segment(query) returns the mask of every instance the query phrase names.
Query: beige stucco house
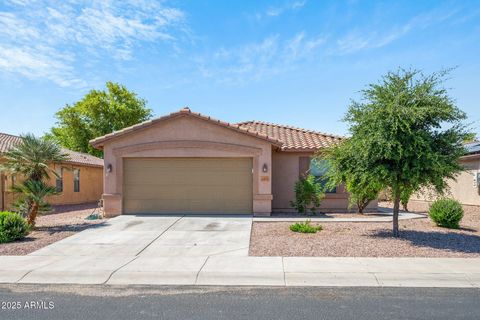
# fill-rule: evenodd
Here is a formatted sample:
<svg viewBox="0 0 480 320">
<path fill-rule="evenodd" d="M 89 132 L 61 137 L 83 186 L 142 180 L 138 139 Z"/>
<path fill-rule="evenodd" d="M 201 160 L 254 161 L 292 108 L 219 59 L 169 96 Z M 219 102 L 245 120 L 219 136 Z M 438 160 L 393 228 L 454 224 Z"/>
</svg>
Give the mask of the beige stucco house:
<svg viewBox="0 0 480 320">
<path fill-rule="evenodd" d="M 290 201 L 294 199 L 294 184 L 300 175 L 308 171 L 321 175 L 322 169 L 316 161 L 310 162 L 311 157 L 319 150 L 340 141 L 340 137 L 293 127 L 255 121 L 232 124 L 217 120 L 184 108 L 177 112 L 138 124 L 92 140 L 91 145 L 104 151 L 104 211 L 109 216 L 124 214 L 203 213 L 269 215 L 273 212 L 292 212 Z M 324 211 L 345 211 L 348 206 L 348 195 L 341 185 L 327 194 L 320 207 Z M 310 168 L 311 163 L 315 163 L 315 168 Z"/>
<path fill-rule="evenodd" d="M 77 204 L 95 202 L 101 198 L 103 191 L 103 160 L 99 158 L 86 154 L 64 149 L 63 151 L 71 158 L 67 161 L 62 163 L 56 163 L 52 165 L 54 170 L 59 174 L 59 179 L 52 175 L 50 184 L 55 185 L 60 193 L 59 195 L 52 196 L 47 199 L 49 203 L 54 205 Z M 16 196 L 11 190 L 12 185 L 19 183 L 22 178 L 11 175 L 0 171 L 0 211 L 9 210 L 15 201 Z M 2 154 L 9 150 L 21 141 L 20 137 L 3 133 L 0 133 L 0 164 L 2 161 Z"/>
<path fill-rule="evenodd" d="M 467 154 L 460 159 L 460 163 L 464 166 L 464 171 L 457 175 L 456 179 L 448 182 L 449 187 L 448 196 L 454 198 L 464 205 L 476 206 L 480 206 L 480 142 L 473 142 L 465 144 Z M 432 190 L 423 190 L 411 196 L 411 202 L 417 204 L 421 208 L 428 209 L 429 204 L 439 197 Z"/>
</svg>

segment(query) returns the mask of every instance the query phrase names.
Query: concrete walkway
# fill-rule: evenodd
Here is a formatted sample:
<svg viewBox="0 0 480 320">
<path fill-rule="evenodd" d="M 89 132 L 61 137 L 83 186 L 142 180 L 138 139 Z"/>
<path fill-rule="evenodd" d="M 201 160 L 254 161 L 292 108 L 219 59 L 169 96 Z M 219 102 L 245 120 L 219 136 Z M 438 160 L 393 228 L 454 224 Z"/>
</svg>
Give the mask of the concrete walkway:
<svg viewBox="0 0 480 320">
<path fill-rule="evenodd" d="M 480 287 L 480 259 L 442 258 L 339 258 L 317 257 L 248 257 L 248 251 L 252 217 L 214 217 L 162 216 L 155 217 L 121 216 L 107 221 L 105 225 L 84 231 L 25 256 L 0 256 L 0 283 L 124 284 L 163 285 L 237 285 L 260 286 L 396 286 L 419 287 Z"/>
<path fill-rule="evenodd" d="M 393 218 L 393 211 L 391 208 L 379 207 L 378 212 L 372 213 L 368 213 L 354 217 L 343 218 L 339 217 L 334 217 L 326 215 L 304 216 L 292 216 L 292 214 L 274 214 L 268 217 L 254 217 L 253 222 L 303 222 L 309 220 L 315 222 L 391 222 Z M 399 211 L 399 220 L 428 218 L 426 213 L 416 213 L 403 211 Z"/>
<path fill-rule="evenodd" d="M 256 217 L 252 218 L 254 222 L 303 222 L 309 220 L 313 222 L 392 222 L 392 213 L 377 213 L 375 214 L 367 214 L 363 216 L 351 218 L 328 217 L 316 216 L 301 216 L 297 217 L 289 216 L 284 216 Z M 399 215 L 399 220 L 417 219 L 426 218 L 426 215 L 417 213 L 401 212 Z"/>
</svg>

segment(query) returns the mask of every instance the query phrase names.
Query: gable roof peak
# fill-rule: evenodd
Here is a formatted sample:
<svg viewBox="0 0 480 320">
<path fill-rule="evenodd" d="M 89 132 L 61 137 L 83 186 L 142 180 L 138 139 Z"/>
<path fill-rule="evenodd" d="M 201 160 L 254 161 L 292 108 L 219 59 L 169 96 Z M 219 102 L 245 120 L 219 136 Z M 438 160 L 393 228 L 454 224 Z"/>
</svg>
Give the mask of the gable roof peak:
<svg viewBox="0 0 480 320">
<path fill-rule="evenodd" d="M 183 108 L 175 112 L 139 123 L 105 135 L 94 139 L 90 140 L 90 144 L 97 148 L 102 148 L 105 141 L 130 133 L 138 129 L 141 129 L 149 127 L 157 123 L 170 119 L 187 116 L 192 117 L 218 125 L 241 133 L 267 141 L 279 147 L 282 147 L 282 142 L 279 140 L 265 134 L 260 133 L 254 130 L 247 130 L 236 124 L 232 124 L 228 122 L 222 121 L 200 113 L 191 111 L 190 107 L 183 107 Z"/>
</svg>

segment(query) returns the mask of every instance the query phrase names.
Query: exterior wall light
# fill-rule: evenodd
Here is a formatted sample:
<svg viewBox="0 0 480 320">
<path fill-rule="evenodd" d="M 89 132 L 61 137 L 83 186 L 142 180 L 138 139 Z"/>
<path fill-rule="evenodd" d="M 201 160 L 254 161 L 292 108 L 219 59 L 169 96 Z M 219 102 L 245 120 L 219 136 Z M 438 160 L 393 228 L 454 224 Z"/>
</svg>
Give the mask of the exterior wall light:
<svg viewBox="0 0 480 320">
<path fill-rule="evenodd" d="M 108 172 L 106 173 L 111 173 L 113 169 L 111 164 L 108 164 L 107 167 L 106 171 Z"/>
<path fill-rule="evenodd" d="M 263 172 L 265 173 L 268 172 L 268 166 L 265 162 L 265 164 L 263 164 L 262 171 Z"/>
</svg>

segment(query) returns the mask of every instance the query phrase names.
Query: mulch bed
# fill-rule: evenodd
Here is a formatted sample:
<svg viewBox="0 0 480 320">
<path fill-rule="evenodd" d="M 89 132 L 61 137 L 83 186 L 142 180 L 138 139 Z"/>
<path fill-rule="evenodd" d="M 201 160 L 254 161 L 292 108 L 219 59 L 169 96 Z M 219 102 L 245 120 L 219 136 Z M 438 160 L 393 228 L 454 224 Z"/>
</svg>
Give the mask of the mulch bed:
<svg viewBox="0 0 480 320">
<path fill-rule="evenodd" d="M 339 257 L 480 257 L 480 207 L 465 206 L 465 215 L 461 223 L 461 229 L 455 230 L 438 227 L 428 219 L 400 220 L 400 238 L 393 238 L 391 234 L 392 222 L 327 222 L 322 224 L 323 230 L 315 234 L 305 234 L 295 233 L 289 230 L 290 222 L 254 222 L 252 230 L 250 248 L 250 256 L 314 256 Z M 412 204 L 410 210 L 415 211 L 415 207 Z"/>
<path fill-rule="evenodd" d="M 85 204 L 81 205 L 65 205 L 55 207 L 55 212 L 47 215 L 38 216 L 35 229 L 31 232 L 24 239 L 10 243 L 0 244 L 0 255 L 26 255 L 48 245 L 91 227 L 97 224 L 105 222 L 105 220 L 85 220 L 86 217 L 91 214 L 96 207 L 96 204 Z"/>
</svg>

